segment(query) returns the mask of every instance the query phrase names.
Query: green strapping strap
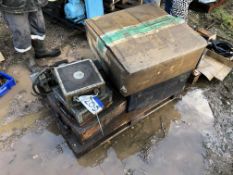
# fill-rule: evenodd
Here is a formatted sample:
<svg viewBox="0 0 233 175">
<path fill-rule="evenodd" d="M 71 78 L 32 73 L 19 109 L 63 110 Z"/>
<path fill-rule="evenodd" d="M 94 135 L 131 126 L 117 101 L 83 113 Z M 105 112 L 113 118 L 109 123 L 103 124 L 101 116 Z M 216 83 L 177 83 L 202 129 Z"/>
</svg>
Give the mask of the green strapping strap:
<svg viewBox="0 0 233 175">
<path fill-rule="evenodd" d="M 97 49 L 103 54 L 106 50 L 106 45 L 109 46 L 113 44 L 122 40 L 124 40 L 131 37 L 135 37 L 144 34 L 146 34 L 153 31 L 175 25 L 184 23 L 184 20 L 170 15 L 165 15 L 167 16 L 163 16 L 154 20 L 149 21 L 136 25 L 123 28 L 113 32 L 109 32 L 103 35 L 98 38 L 97 43 Z"/>
</svg>

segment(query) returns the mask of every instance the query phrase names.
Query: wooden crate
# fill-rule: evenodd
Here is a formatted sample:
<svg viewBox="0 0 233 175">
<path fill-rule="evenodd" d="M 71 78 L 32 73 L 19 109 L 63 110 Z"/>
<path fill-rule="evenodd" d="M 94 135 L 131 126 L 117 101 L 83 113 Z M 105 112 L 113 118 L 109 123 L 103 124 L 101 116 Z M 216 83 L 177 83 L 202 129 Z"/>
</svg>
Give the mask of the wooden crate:
<svg viewBox="0 0 233 175">
<path fill-rule="evenodd" d="M 112 13 L 95 19 L 90 19 L 86 21 L 87 35 L 89 43 L 92 49 L 105 65 L 106 70 L 112 78 L 117 88 L 122 94 L 124 96 L 129 96 L 152 86 L 168 80 L 189 71 L 194 70 L 207 44 L 205 40 L 194 31 L 186 24 L 181 22 L 179 19 L 171 17 L 164 11 L 155 5 L 143 5 Z M 136 33 L 134 32 L 142 29 L 154 29 L 144 33 Z M 120 38 L 116 38 L 119 33 Z M 165 22 L 167 25 L 163 25 Z"/>
</svg>

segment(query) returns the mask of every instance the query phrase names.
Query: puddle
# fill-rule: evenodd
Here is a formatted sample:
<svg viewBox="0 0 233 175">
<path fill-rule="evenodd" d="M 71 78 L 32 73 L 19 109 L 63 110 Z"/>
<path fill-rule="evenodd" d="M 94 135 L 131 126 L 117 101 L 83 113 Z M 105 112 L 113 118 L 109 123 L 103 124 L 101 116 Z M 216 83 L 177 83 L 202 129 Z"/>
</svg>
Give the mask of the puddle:
<svg viewBox="0 0 233 175">
<path fill-rule="evenodd" d="M 0 113 L 0 126 L 11 122 L 17 118 L 17 117 L 26 115 L 30 113 L 37 112 L 42 108 L 42 106 L 35 96 L 32 95 L 32 83 L 29 77 L 29 73 L 27 69 L 21 65 L 15 65 L 10 67 L 7 73 L 8 73 L 15 78 L 16 82 L 16 86 L 15 86 L 4 96 L 0 98 L 0 104 L 1 108 Z"/>
<path fill-rule="evenodd" d="M 180 175 L 184 174 L 195 175 L 205 174 L 204 165 L 204 158 L 205 150 L 202 144 L 206 133 L 212 132 L 213 116 L 210 107 L 201 90 L 192 90 L 185 95 L 180 101 L 171 103 L 158 111 L 151 116 L 112 140 L 112 141 L 94 150 L 77 160 L 63 138 L 59 133 L 55 126 L 49 127 L 41 132 L 30 132 L 24 135 L 11 144 L 12 151 L 0 151 L 0 164 L 1 174 L 6 175 L 17 175 L 21 174 L 26 175 L 39 175 L 43 174 L 52 175 L 66 174 L 73 175 L 119 175 L 124 174 L 131 175 L 142 175 L 167 174 Z"/>
</svg>

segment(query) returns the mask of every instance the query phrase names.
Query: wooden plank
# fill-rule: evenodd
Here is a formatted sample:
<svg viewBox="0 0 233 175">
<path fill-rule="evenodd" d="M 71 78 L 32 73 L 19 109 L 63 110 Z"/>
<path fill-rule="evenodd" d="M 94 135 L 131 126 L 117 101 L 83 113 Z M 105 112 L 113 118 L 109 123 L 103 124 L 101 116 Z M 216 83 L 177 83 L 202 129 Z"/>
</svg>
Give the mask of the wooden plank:
<svg viewBox="0 0 233 175">
<path fill-rule="evenodd" d="M 207 29 L 201 28 L 197 28 L 197 30 L 196 31 L 202 36 L 206 39 L 209 40 L 216 40 L 217 36 L 217 34 L 214 34 L 209 31 L 205 30 Z"/>
<path fill-rule="evenodd" d="M 5 59 L 2 53 L 0 51 L 0 63 L 4 61 Z"/>
<path fill-rule="evenodd" d="M 216 54 L 209 52 L 207 51 L 206 55 L 202 58 L 197 68 L 197 70 L 207 77 L 210 82 L 214 77 L 221 81 L 223 81 L 225 77 L 229 74 L 232 69 L 232 67 L 226 65 L 222 62 L 221 62 L 217 59 L 215 59 L 216 55 Z M 211 56 L 210 57 L 210 53 L 213 55 Z M 215 56 L 214 58 L 213 56 L 214 54 Z M 218 57 L 219 59 L 219 56 Z"/>
<path fill-rule="evenodd" d="M 230 59 L 223 56 L 219 54 L 218 54 L 215 52 L 208 49 L 206 55 L 207 55 L 213 58 L 226 65 L 232 68 L 233 68 L 233 61 L 230 60 Z"/>
</svg>

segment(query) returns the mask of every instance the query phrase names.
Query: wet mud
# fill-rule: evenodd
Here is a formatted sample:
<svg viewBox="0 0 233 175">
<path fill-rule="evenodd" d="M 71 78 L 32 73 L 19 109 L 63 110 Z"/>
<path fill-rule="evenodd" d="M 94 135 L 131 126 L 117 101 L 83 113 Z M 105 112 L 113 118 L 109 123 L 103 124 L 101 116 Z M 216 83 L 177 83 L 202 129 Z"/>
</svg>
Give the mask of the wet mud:
<svg viewBox="0 0 233 175">
<path fill-rule="evenodd" d="M 32 90 L 32 84 L 29 71 L 23 66 L 25 65 L 13 65 L 8 69 L 7 73 L 14 77 L 15 80 L 17 85 L 13 87 L 11 91 L 3 97 L 1 98 L 0 103 L 1 108 L 0 113 L 0 126 L 4 125 L 11 122 L 17 118 L 25 115 L 37 112 L 44 107 L 42 106 L 41 102 L 38 99 L 38 98 L 33 95 Z"/>
<path fill-rule="evenodd" d="M 208 174 L 233 174 L 233 71 L 222 83 L 214 82 L 211 84 L 211 88 L 208 88 L 204 93 L 208 100 L 214 116 L 214 122 L 213 126 L 214 126 L 215 133 L 209 134 L 204 142 L 207 151 L 206 160 L 207 165 L 208 169 Z"/>
<path fill-rule="evenodd" d="M 30 129 L 16 139 L 11 140 L 10 150 L 0 150 L 0 169 L 3 174 L 71 174 L 96 174 L 94 175 L 103 174 L 143 174 L 147 175 L 156 174 L 205 174 L 205 156 L 207 153 L 203 145 L 207 133 L 214 133 L 213 127 L 214 117 L 208 102 L 204 95 L 202 90 L 196 89 L 190 91 L 179 101 L 173 102 L 157 111 L 147 118 L 115 138 L 110 142 L 103 145 L 93 150 L 78 160 L 76 158 L 57 129 L 53 120 L 50 125 L 37 132 L 37 127 Z M 6 143 L 0 142 L 1 145 Z"/>
</svg>

